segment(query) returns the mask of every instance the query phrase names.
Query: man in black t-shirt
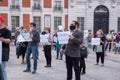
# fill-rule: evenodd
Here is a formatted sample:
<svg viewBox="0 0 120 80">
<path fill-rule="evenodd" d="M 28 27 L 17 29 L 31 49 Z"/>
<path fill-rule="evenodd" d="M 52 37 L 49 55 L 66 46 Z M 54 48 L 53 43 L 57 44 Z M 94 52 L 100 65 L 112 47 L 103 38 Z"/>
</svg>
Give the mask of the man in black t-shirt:
<svg viewBox="0 0 120 80">
<path fill-rule="evenodd" d="M 5 68 L 6 68 L 6 63 L 9 59 L 9 53 L 10 49 L 9 51 L 9 45 L 11 42 L 11 33 L 8 29 L 4 27 L 4 22 L 5 22 L 4 18 L 0 16 L 0 40 L 2 43 L 2 63 L 0 64 L 1 66 L 1 68 L 4 80 L 7 80 L 7 76 Z"/>
</svg>

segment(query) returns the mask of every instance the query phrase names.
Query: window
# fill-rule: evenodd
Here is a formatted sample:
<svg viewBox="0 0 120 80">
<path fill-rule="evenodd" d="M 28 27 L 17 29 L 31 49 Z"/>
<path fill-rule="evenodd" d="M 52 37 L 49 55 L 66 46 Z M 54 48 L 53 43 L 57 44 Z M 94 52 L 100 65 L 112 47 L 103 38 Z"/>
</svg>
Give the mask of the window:
<svg viewBox="0 0 120 80">
<path fill-rule="evenodd" d="M 19 0 L 12 0 L 11 7 L 10 5 L 11 9 L 20 9 Z"/>
<path fill-rule="evenodd" d="M 39 32 L 41 32 L 41 17 L 35 17 L 33 18 L 35 23 L 36 23 L 36 27 Z"/>
<path fill-rule="evenodd" d="M 12 28 L 12 32 L 15 32 L 16 27 L 19 27 L 19 16 L 13 16 L 11 17 L 11 21 L 12 25 L 11 23 Z"/>
<path fill-rule="evenodd" d="M 118 31 L 120 31 L 120 16 L 118 19 Z"/>
<path fill-rule="evenodd" d="M 59 25 L 62 25 L 62 17 L 54 17 L 54 30 L 57 30 Z"/>
<path fill-rule="evenodd" d="M 84 17 L 78 17 L 77 20 L 79 23 L 79 28 L 82 30 L 84 30 Z"/>
<path fill-rule="evenodd" d="M 40 2 L 41 4 L 41 0 L 34 0 L 34 4 L 33 8 L 39 10 L 41 9 Z"/>
<path fill-rule="evenodd" d="M 55 1 L 54 10 L 62 10 L 61 3 L 61 1 Z"/>
</svg>

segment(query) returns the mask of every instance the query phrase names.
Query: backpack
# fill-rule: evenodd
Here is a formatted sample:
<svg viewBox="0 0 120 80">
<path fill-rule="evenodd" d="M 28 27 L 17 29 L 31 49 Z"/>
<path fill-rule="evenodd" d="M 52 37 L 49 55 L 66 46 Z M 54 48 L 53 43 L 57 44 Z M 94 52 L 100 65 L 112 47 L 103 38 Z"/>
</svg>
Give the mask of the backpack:
<svg viewBox="0 0 120 80">
<path fill-rule="evenodd" d="M 80 53 L 81 57 L 83 57 L 87 58 L 88 54 L 87 47 L 83 46 L 81 46 L 80 49 Z"/>
</svg>

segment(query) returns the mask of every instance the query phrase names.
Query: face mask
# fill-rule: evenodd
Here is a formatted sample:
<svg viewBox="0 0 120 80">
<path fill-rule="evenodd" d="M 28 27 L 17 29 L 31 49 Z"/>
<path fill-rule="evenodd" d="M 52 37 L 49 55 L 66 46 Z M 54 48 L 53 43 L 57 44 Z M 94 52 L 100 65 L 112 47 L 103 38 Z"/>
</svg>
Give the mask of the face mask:
<svg viewBox="0 0 120 80">
<path fill-rule="evenodd" d="M 34 28 L 30 27 L 30 31 L 32 31 L 32 29 Z"/>
<path fill-rule="evenodd" d="M 73 25 L 70 25 L 70 29 L 71 31 L 75 30 L 75 25 L 71 24 Z"/>
<path fill-rule="evenodd" d="M 98 31 L 97 30 L 97 35 L 101 35 L 102 34 Z"/>
</svg>

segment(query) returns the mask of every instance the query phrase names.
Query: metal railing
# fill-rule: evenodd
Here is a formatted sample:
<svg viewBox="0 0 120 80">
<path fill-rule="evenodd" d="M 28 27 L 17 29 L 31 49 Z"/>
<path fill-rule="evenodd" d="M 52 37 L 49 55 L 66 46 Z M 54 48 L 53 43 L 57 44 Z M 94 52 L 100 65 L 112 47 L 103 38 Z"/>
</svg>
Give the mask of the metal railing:
<svg viewBox="0 0 120 80">
<path fill-rule="evenodd" d="M 42 10 L 41 6 L 32 6 L 32 10 Z"/>
<path fill-rule="evenodd" d="M 10 5 L 10 9 L 13 10 L 20 10 L 20 5 Z"/>
<path fill-rule="evenodd" d="M 64 8 L 60 6 L 58 7 L 54 6 L 53 10 L 54 8 L 54 11 L 62 11 L 63 9 Z"/>
</svg>

